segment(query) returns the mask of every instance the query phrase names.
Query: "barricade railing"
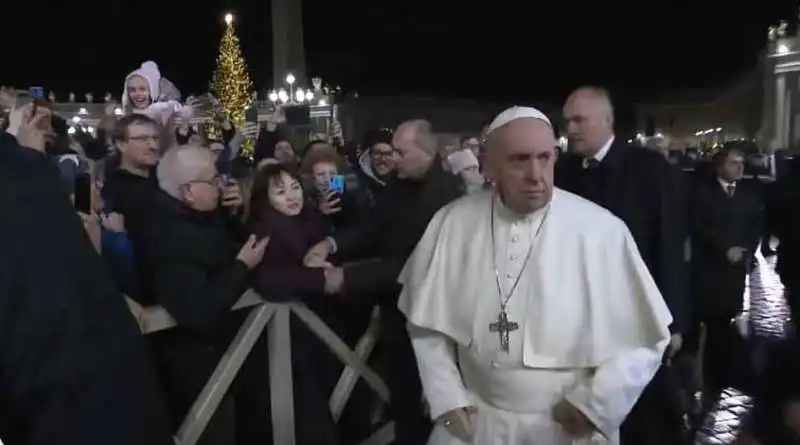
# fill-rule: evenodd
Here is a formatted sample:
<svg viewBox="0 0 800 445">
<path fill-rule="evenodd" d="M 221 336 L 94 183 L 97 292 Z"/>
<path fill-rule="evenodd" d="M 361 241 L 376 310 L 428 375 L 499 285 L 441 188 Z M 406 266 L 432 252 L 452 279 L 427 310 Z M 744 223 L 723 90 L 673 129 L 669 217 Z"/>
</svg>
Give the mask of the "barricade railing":
<svg viewBox="0 0 800 445">
<path fill-rule="evenodd" d="M 328 346 L 334 355 L 346 365 L 329 399 L 329 407 L 334 419 L 338 420 L 359 378 L 363 379 L 386 404 L 389 400 L 389 391 L 385 383 L 366 363 L 375 345 L 380 319 L 378 309 L 374 309 L 370 324 L 353 351 L 314 313 L 301 303 L 272 303 L 264 300 L 252 290 L 247 290 L 231 310 L 252 308 L 236 335 L 200 394 L 195 401 L 177 432 L 176 443 L 180 445 L 193 445 L 197 442 L 261 333 L 267 328 L 269 351 L 269 382 L 271 390 L 271 407 L 273 443 L 277 445 L 295 445 L 295 429 L 291 350 L 290 318 L 292 313 Z M 144 335 L 172 328 L 178 324 L 162 306 L 145 307 L 139 321 Z M 394 441 L 394 425 L 390 422 L 372 433 L 361 445 L 386 445 Z"/>
</svg>

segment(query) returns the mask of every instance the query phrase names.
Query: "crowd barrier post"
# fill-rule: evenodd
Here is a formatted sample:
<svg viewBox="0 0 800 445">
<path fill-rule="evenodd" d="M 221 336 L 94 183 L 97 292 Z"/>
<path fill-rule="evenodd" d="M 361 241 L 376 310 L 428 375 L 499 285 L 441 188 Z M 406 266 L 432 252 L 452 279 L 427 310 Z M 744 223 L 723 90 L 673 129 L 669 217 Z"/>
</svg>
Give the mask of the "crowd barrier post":
<svg viewBox="0 0 800 445">
<path fill-rule="evenodd" d="M 249 314 L 198 397 L 193 404 L 179 429 L 175 440 L 178 445 L 195 445 L 260 335 L 267 329 L 270 359 L 269 380 L 271 392 L 272 428 L 274 444 L 294 445 L 296 441 L 292 374 L 290 321 L 293 314 L 324 342 L 335 356 L 344 363 L 345 367 L 329 400 L 329 407 L 334 419 L 338 420 L 359 378 L 363 379 L 386 404 L 389 400 L 389 390 L 385 383 L 366 363 L 375 344 L 380 322 L 379 311 L 375 308 L 370 324 L 353 351 L 314 313 L 301 303 L 268 303 L 252 290 L 247 290 L 231 310 L 251 308 Z M 145 307 L 141 319 L 142 331 L 144 335 L 176 327 L 176 322 L 162 306 Z M 376 430 L 362 445 L 387 445 L 394 440 L 394 427 L 392 422 Z"/>
</svg>

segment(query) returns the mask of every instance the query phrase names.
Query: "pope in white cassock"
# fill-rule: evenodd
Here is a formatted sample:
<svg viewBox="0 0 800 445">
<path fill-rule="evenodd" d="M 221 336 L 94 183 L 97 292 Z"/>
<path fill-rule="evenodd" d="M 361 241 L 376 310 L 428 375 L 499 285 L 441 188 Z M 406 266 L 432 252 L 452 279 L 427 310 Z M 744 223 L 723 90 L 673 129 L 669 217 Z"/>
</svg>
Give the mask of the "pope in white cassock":
<svg viewBox="0 0 800 445">
<path fill-rule="evenodd" d="M 661 363 L 670 335 L 668 328 L 672 318 L 644 264 L 625 224 L 606 210 L 578 196 L 552 187 L 557 142 L 547 116 L 533 108 L 513 107 L 499 114 L 488 128 L 486 171 L 496 186 L 493 191 L 475 192 L 438 211 L 398 279 L 404 285 L 398 307 L 406 315 L 427 401 L 436 424 L 429 445 L 472 444 L 480 445 L 566 445 L 618 443 L 618 428 Z"/>
</svg>

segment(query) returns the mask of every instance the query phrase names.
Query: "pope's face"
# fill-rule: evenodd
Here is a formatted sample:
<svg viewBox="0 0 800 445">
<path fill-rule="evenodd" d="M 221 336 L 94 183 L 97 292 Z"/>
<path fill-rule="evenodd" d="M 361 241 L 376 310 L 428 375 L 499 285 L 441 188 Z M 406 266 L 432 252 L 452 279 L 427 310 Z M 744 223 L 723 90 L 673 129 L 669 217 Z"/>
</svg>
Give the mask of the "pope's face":
<svg viewBox="0 0 800 445">
<path fill-rule="evenodd" d="M 505 204 L 512 210 L 521 214 L 527 214 L 544 207 L 551 199 L 553 187 L 554 167 L 556 156 L 556 141 L 551 127 L 541 119 L 525 118 L 513 121 L 489 134 L 487 157 L 487 172 L 498 188 Z"/>
</svg>

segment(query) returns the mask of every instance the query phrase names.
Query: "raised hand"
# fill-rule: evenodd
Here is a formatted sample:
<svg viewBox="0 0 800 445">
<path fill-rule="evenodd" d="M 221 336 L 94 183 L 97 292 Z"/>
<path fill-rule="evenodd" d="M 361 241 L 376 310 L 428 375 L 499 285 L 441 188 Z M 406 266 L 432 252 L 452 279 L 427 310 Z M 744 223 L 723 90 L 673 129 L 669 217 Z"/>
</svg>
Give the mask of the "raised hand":
<svg viewBox="0 0 800 445">
<path fill-rule="evenodd" d="M 255 235 L 251 235 L 241 249 L 236 259 L 243 263 L 250 269 L 252 269 L 258 265 L 263 258 L 265 250 L 270 241 L 268 237 L 258 241 Z"/>
</svg>

